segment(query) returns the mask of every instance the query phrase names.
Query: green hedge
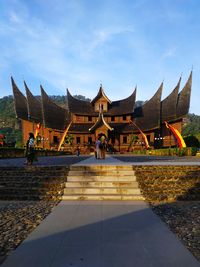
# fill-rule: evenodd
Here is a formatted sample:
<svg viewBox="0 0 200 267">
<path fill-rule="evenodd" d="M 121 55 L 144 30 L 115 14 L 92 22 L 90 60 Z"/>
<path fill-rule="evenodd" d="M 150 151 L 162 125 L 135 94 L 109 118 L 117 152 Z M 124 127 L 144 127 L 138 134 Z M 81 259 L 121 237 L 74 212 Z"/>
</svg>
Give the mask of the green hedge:
<svg viewBox="0 0 200 267">
<path fill-rule="evenodd" d="M 135 150 L 132 152 L 133 154 L 142 155 L 147 155 L 164 156 L 195 156 L 197 152 L 197 148 L 193 147 L 188 147 L 184 148 L 181 148 L 183 149 L 177 148 L 167 148 L 151 150 Z"/>
</svg>

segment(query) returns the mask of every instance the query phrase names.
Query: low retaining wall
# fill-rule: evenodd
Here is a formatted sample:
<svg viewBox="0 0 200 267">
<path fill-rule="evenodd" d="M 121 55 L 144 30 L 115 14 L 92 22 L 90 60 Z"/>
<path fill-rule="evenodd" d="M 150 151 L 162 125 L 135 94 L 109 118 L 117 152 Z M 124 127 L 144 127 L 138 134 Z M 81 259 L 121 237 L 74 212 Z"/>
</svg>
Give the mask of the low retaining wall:
<svg viewBox="0 0 200 267">
<path fill-rule="evenodd" d="M 30 166 L 26 167 L 0 167 L 0 200 L 60 200 L 63 194 L 69 168 L 67 167 L 58 167 L 54 166 L 50 167 L 41 167 Z"/>
<path fill-rule="evenodd" d="M 184 200 L 200 200 L 200 166 L 134 166 L 135 173 L 142 193 L 146 200 L 150 202 L 156 202 Z"/>
<path fill-rule="evenodd" d="M 0 200 L 60 200 L 63 194 L 68 173 L 70 167 L 62 166 L 41 167 L 39 166 L 30 166 L 26 167 L 0 167 Z M 200 200 L 200 166 L 133 166 L 139 186 L 143 195 L 148 202 L 164 202 L 182 200 Z"/>
<path fill-rule="evenodd" d="M 25 149 L 15 148 L 0 148 L 0 159 L 3 158 L 14 158 L 25 157 Z M 71 153 L 66 151 L 62 151 L 48 150 L 36 150 L 37 157 L 38 156 L 51 156 L 66 155 L 70 155 Z"/>
</svg>

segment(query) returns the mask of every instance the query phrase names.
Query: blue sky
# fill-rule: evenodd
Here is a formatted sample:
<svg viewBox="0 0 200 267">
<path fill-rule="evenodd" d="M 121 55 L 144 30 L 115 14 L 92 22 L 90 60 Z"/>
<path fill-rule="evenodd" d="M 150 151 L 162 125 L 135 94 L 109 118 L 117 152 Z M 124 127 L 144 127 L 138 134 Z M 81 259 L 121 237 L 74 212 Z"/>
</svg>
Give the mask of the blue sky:
<svg viewBox="0 0 200 267">
<path fill-rule="evenodd" d="M 35 95 L 40 95 L 40 83 L 49 95 L 66 94 L 66 87 L 73 94 L 81 94 L 90 98 L 94 98 L 102 82 L 106 94 L 112 101 L 128 97 L 137 85 L 137 100 L 146 100 L 151 98 L 158 88 L 160 84 L 164 79 L 163 99 L 171 92 L 182 74 L 181 90 L 184 85 L 193 66 L 193 80 L 190 112 L 200 115 L 200 92 L 199 88 L 200 78 L 200 0 L 57 0 L 0 0 L 0 97 L 12 94 L 10 79 L 11 74 L 21 91 L 24 93 L 23 79 Z"/>
</svg>

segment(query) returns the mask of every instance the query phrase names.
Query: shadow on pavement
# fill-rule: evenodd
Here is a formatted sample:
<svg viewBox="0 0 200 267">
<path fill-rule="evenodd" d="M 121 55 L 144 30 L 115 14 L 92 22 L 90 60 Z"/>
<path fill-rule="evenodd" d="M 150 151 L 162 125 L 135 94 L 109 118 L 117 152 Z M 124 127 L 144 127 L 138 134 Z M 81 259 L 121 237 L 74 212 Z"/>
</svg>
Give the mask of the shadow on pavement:
<svg viewBox="0 0 200 267">
<path fill-rule="evenodd" d="M 199 267 L 200 264 L 160 220 L 150 209 L 137 205 L 134 212 L 131 205 L 121 205 L 122 209 L 117 205 L 108 204 L 103 206 L 101 204 L 97 205 L 88 204 L 78 205 L 79 204 L 72 205 L 62 202 L 54 211 L 36 230 L 23 244 L 16 249 L 13 253 L 4 263 L 1 267 L 13 267 L 17 266 L 24 267 L 44 267 L 48 266 L 55 267 L 69 267 L 73 266 L 80 267 L 122 267 L 120 266 L 131 267 L 170 267 Z"/>
</svg>

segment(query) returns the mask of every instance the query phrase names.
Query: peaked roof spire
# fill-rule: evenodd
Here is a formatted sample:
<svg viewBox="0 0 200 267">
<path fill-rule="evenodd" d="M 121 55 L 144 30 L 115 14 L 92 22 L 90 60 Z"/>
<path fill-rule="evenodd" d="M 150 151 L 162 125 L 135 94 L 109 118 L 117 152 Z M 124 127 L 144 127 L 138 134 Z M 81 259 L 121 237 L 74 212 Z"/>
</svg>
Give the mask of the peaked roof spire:
<svg viewBox="0 0 200 267">
<path fill-rule="evenodd" d="M 30 120 L 37 122 L 43 122 L 42 112 L 42 108 L 41 101 L 34 96 L 33 95 L 29 89 L 25 81 L 24 80 L 24 84 L 26 92 L 28 108 L 28 116 Z"/>
<path fill-rule="evenodd" d="M 12 88 L 13 90 L 14 102 L 16 117 L 22 119 L 28 119 L 28 115 L 27 100 L 26 98 L 19 89 L 16 84 L 12 76 L 11 77 Z"/>
<path fill-rule="evenodd" d="M 112 102 L 106 95 L 102 86 L 102 84 L 100 84 L 100 87 L 98 92 L 96 96 L 91 102 L 92 104 L 99 100 L 101 97 L 105 98 L 111 105 Z"/>
<path fill-rule="evenodd" d="M 178 95 L 179 90 L 181 81 L 181 76 L 177 84 L 171 93 L 163 100 L 162 99 L 161 106 L 161 117 L 162 122 L 167 121 L 169 122 L 174 120 L 175 118 L 176 120 L 176 110 Z"/>
<path fill-rule="evenodd" d="M 177 110 L 176 112 L 177 118 L 184 116 L 188 113 L 190 104 L 191 89 L 192 83 L 192 71 L 191 71 L 188 79 L 185 85 L 181 91 L 178 96 L 177 106 Z"/>
</svg>

